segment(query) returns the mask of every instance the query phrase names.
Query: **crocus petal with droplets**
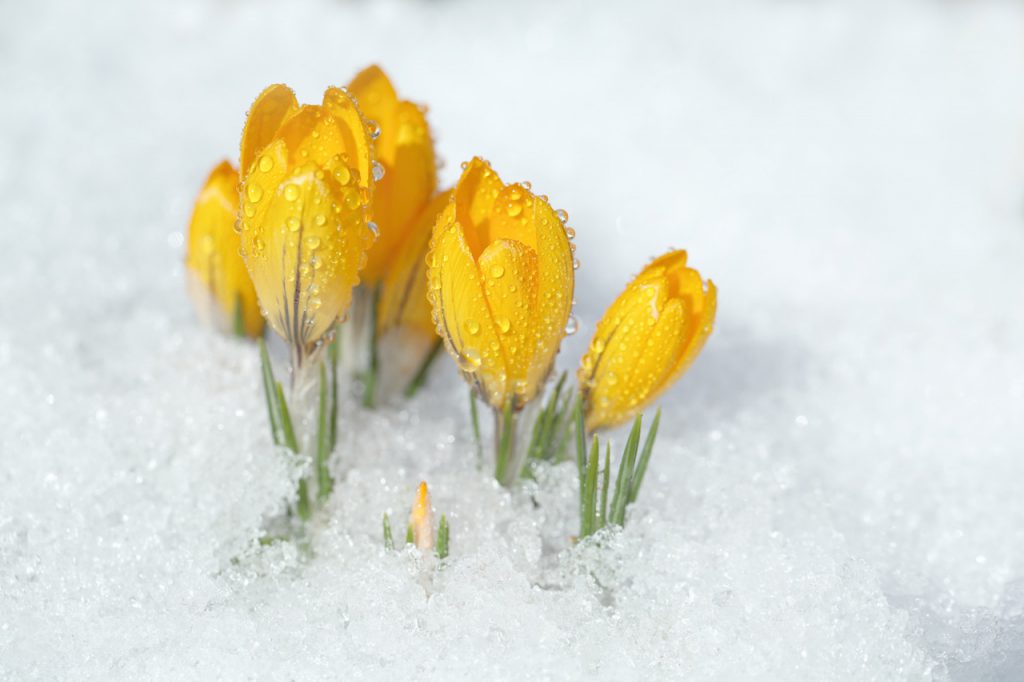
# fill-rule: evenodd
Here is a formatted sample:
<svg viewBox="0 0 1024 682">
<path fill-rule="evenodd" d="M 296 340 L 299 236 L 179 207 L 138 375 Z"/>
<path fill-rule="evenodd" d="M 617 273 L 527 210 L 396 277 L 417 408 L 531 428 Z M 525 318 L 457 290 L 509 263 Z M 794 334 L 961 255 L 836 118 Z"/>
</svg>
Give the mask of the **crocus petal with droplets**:
<svg viewBox="0 0 1024 682">
<path fill-rule="evenodd" d="M 686 266 L 686 251 L 671 251 L 654 260 L 633 280 L 607 310 L 598 324 L 588 350 L 581 362 L 578 378 L 583 397 L 587 432 L 624 423 L 640 412 L 673 384 L 692 364 L 712 331 L 716 307 L 716 288 L 709 279 L 705 285 L 697 271 Z"/>
<path fill-rule="evenodd" d="M 399 327 L 410 329 L 431 337 L 436 336 L 431 307 L 427 297 L 426 258 L 433 227 L 440 213 L 449 202 L 451 194 L 450 190 L 434 197 L 414 220 L 413 226 L 396 252 L 395 258 L 388 270 L 382 285 L 377 318 L 378 333 L 382 335 L 391 329 Z"/>
<path fill-rule="evenodd" d="M 369 253 L 364 275 L 367 282 L 379 282 L 385 278 L 408 231 L 415 226 L 415 219 L 430 201 L 436 190 L 436 161 L 432 137 L 423 109 L 414 103 L 400 100 L 387 75 L 377 66 L 371 66 L 358 74 L 349 85 L 349 91 L 358 101 L 363 114 L 378 125 L 379 135 L 374 143 L 376 158 L 385 172 L 377 184 L 373 204 L 373 218 L 379 229 L 379 238 Z"/>
<path fill-rule="evenodd" d="M 506 186 L 485 161 L 477 158 L 467 164 L 447 208 L 438 216 L 428 257 L 428 291 L 439 333 L 462 370 L 492 407 L 500 410 L 509 402 L 516 410 L 535 397 L 550 372 L 570 314 L 574 283 L 573 256 L 563 223 L 549 204 L 518 183 Z"/>
<path fill-rule="evenodd" d="M 373 187 L 370 135 L 354 101 L 342 91 L 333 87 L 325 94 L 324 105 L 307 105 L 287 110 L 270 140 L 262 144 L 263 126 L 246 126 L 242 147 L 256 149 L 242 187 L 242 253 L 266 317 L 272 328 L 291 345 L 298 363 L 347 310 L 374 234 L 369 227 L 369 208 Z M 266 96 L 266 90 L 251 111 L 259 113 Z"/>
<path fill-rule="evenodd" d="M 248 336 L 257 337 L 263 332 L 263 322 L 257 303 L 256 293 L 244 262 L 239 253 L 240 240 L 235 228 L 239 204 L 238 173 L 229 162 L 224 161 L 211 171 L 197 199 L 190 224 L 186 256 L 186 265 L 197 288 L 197 304 L 203 314 L 212 318 L 211 322 L 225 331 L 231 330 L 237 307 L 241 306 L 243 329 Z"/>
</svg>

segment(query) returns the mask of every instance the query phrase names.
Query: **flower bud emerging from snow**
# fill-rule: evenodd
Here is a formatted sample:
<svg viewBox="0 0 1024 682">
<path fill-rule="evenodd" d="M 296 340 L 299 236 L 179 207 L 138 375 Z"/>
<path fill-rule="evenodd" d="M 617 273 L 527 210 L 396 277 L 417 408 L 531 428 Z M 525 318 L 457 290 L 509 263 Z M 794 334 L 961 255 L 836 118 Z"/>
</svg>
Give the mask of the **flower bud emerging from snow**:
<svg viewBox="0 0 1024 682">
<path fill-rule="evenodd" d="M 549 373 L 569 320 L 574 284 L 573 256 L 562 219 L 544 198 L 535 196 L 522 184 L 505 185 L 485 161 L 478 158 L 467 164 L 450 200 L 435 224 L 428 260 L 428 290 L 439 334 L 466 377 L 494 409 L 518 409 L 537 395 Z"/>
<path fill-rule="evenodd" d="M 241 192 L 242 252 L 265 316 L 271 327 L 291 345 L 297 366 L 321 338 L 347 310 L 367 252 L 375 237 L 370 222 L 373 185 L 371 133 L 353 98 L 342 89 L 328 88 L 321 105 L 298 106 L 292 91 L 283 85 L 272 85 L 259 96 L 249 112 L 241 143 L 241 160 L 244 177 Z"/>
<path fill-rule="evenodd" d="M 263 321 L 258 308 L 255 290 L 244 262 L 239 253 L 239 237 L 235 230 L 239 204 L 238 173 L 229 162 L 223 161 L 211 172 L 197 199 L 189 228 L 186 259 L 192 293 L 200 312 L 210 323 L 223 330 L 256 337 L 263 333 Z"/>
<path fill-rule="evenodd" d="M 617 425 L 632 418 L 671 386 L 692 364 L 711 332 L 716 312 L 716 288 L 710 280 L 703 282 L 698 272 L 686 266 L 687 252 L 678 249 L 655 259 L 632 281 L 607 310 L 597 326 L 588 351 L 582 359 L 577 378 L 583 397 L 587 432 Z"/>
</svg>

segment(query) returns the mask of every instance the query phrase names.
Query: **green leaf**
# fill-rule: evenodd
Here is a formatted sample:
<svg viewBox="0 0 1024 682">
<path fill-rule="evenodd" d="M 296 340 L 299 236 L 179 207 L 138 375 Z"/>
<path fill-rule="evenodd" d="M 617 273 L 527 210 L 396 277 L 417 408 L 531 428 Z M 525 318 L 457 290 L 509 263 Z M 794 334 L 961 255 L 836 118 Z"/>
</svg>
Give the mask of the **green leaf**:
<svg viewBox="0 0 1024 682">
<path fill-rule="evenodd" d="M 284 395 L 283 389 L 280 382 L 275 382 L 275 392 L 277 399 L 283 435 L 284 444 L 295 453 L 299 454 L 299 449 L 294 430 L 293 425 Z"/>
<path fill-rule="evenodd" d="M 515 423 L 515 416 L 513 410 L 512 400 L 508 400 L 501 413 L 496 413 L 498 440 L 498 450 L 496 460 L 495 478 L 503 485 L 508 486 L 513 482 L 509 480 L 508 466 L 514 439 Z"/>
<path fill-rule="evenodd" d="M 330 435 L 330 411 L 328 403 L 328 397 L 327 374 L 325 365 L 321 362 L 320 369 L 320 383 L 318 413 L 317 448 L 315 464 L 317 480 L 317 496 L 319 501 L 323 502 L 330 494 L 333 488 L 333 480 L 328 469 L 328 460 L 331 452 Z"/>
<path fill-rule="evenodd" d="M 413 397 L 416 393 L 424 384 L 429 373 L 431 367 L 443 346 L 443 341 L 439 337 L 434 343 L 411 381 L 404 390 L 404 395 L 407 399 Z"/>
<path fill-rule="evenodd" d="M 449 526 L 445 515 L 441 515 L 437 536 L 437 540 L 435 548 L 437 555 L 440 559 L 444 559 L 448 556 L 449 550 Z"/>
<path fill-rule="evenodd" d="M 659 408 L 650 427 L 645 440 L 631 485 L 628 502 L 631 503 L 636 500 L 646 472 L 657 434 L 661 416 L 661 409 Z"/>
<path fill-rule="evenodd" d="M 328 355 L 331 373 L 330 446 L 331 452 L 335 448 L 337 441 L 338 403 L 338 367 L 341 351 L 341 328 L 339 324 L 335 329 L 334 338 L 328 346 Z"/>
<path fill-rule="evenodd" d="M 612 501 L 609 521 L 613 524 L 622 526 L 624 522 L 626 504 L 627 504 L 631 485 L 632 473 L 639 441 L 642 417 L 638 415 L 635 420 L 621 458 Z"/>
<path fill-rule="evenodd" d="M 471 422 L 477 451 L 478 460 L 483 460 L 483 447 L 477 406 L 476 395 L 472 387 L 469 390 L 469 395 Z"/>
<path fill-rule="evenodd" d="M 602 484 L 601 495 L 598 529 L 604 528 L 607 524 L 608 498 L 608 494 L 610 479 L 610 456 L 611 448 L 610 443 L 606 443 L 604 467 L 602 477 Z"/>
<path fill-rule="evenodd" d="M 384 512 L 383 517 L 383 539 L 385 550 L 394 550 L 394 544 L 390 522 L 388 514 Z"/>
<path fill-rule="evenodd" d="M 582 519 L 585 514 L 584 502 L 585 482 L 586 449 L 582 410 L 582 405 L 581 398 L 577 397 L 574 408 L 575 435 L 578 473 L 580 492 L 580 515 Z"/>
<path fill-rule="evenodd" d="M 407 527 L 407 531 L 405 541 L 406 545 L 414 544 L 414 535 L 413 528 L 410 523 Z"/>
<path fill-rule="evenodd" d="M 300 518 L 304 521 L 308 521 L 311 516 L 311 508 L 307 483 L 305 479 L 300 479 L 298 486 L 298 491 L 297 512 Z"/>
<path fill-rule="evenodd" d="M 600 458 L 600 450 L 598 436 L 594 435 L 591 448 L 586 467 L 586 476 L 583 491 L 583 500 L 582 504 L 583 514 L 581 518 L 580 537 L 584 538 L 590 535 L 595 531 L 596 511 L 596 501 L 598 466 Z"/>
<path fill-rule="evenodd" d="M 371 304 L 369 318 L 370 329 L 369 344 L 370 357 L 369 366 L 365 375 L 364 389 L 362 403 L 364 407 L 371 408 L 375 407 L 375 392 L 379 366 L 377 320 L 381 287 L 378 283 L 372 291 Z"/>
<path fill-rule="evenodd" d="M 279 412 L 276 395 L 274 388 L 276 383 L 274 378 L 271 364 L 264 340 L 260 338 L 258 343 L 260 354 L 262 380 L 273 441 L 275 445 L 281 445 L 281 430 Z"/>
</svg>

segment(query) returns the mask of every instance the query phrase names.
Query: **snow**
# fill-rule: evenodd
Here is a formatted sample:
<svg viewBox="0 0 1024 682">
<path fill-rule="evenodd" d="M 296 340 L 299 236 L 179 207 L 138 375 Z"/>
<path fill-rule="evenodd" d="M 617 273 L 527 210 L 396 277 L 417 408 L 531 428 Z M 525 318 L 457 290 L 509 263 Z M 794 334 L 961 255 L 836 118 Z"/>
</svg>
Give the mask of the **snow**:
<svg viewBox="0 0 1024 682">
<path fill-rule="evenodd" d="M 0 480 L 0 679 L 560 679 L 1011 680 L 1024 668 L 1024 324 L 1021 317 L 1024 162 L 1024 6 L 1007 2 L 470 2 L 61 2 L 5 3 L 0 31 Z M 475 464 L 462 386 L 450 363 L 433 375 L 429 394 L 367 413 L 347 399 L 335 467 L 340 483 L 308 546 L 257 543 L 266 519 L 279 513 L 299 471 L 269 444 L 254 347 L 201 329 L 184 291 L 183 233 L 198 185 L 217 159 L 234 155 L 245 110 L 264 84 L 287 81 L 307 102 L 373 60 L 385 65 L 405 95 L 429 103 L 448 183 L 470 155 L 487 156 L 506 180 L 527 179 L 569 213 L 579 244 L 578 332 L 564 347 L 559 364 L 573 367 L 600 311 L 648 257 L 677 245 L 720 287 L 719 325 L 694 369 L 664 401 L 665 419 L 650 474 L 625 532 L 570 549 L 576 525 L 573 466 L 563 465 L 509 494 Z M 403 520 L 421 478 L 452 525 L 452 555 L 443 570 L 414 550 L 387 554 L 381 545 L 381 514 Z"/>
</svg>

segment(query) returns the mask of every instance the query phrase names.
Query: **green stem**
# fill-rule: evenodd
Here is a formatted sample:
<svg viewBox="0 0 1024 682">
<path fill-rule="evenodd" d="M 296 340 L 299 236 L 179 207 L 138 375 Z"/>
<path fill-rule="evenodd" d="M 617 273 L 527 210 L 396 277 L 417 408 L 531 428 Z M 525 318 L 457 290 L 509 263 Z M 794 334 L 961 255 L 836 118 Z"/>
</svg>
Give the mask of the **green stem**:
<svg viewBox="0 0 1024 682">
<path fill-rule="evenodd" d="M 483 460 L 483 448 L 476 397 L 475 393 L 472 386 L 469 391 L 469 395 L 471 422 L 476 446 L 478 460 Z"/>
<path fill-rule="evenodd" d="M 446 515 L 442 515 L 440 520 L 435 548 L 438 559 L 444 559 L 448 556 L 449 550 L 449 526 L 447 520 Z"/>
<path fill-rule="evenodd" d="M 375 404 L 375 391 L 379 367 L 377 321 L 378 309 L 381 288 L 379 284 L 373 289 L 369 314 L 370 335 L 369 348 L 370 353 L 369 364 L 365 377 L 364 390 L 362 403 L 364 407 L 373 408 Z"/>
<path fill-rule="evenodd" d="M 600 509 L 598 519 L 598 529 L 604 528 L 607 524 L 608 502 L 608 494 L 610 479 L 610 443 L 606 443 L 606 447 L 604 467 L 602 479 L 602 483 L 600 503 Z"/>
<path fill-rule="evenodd" d="M 510 486 L 513 481 L 510 478 L 508 467 L 514 446 L 516 421 L 511 400 L 508 400 L 502 412 L 495 412 L 496 424 L 495 433 L 497 444 L 495 478 L 504 486 Z"/>
<path fill-rule="evenodd" d="M 394 550 L 394 542 L 389 517 L 386 512 L 383 516 L 383 539 L 385 550 Z"/>
<path fill-rule="evenodd" d="M 325 366 L 321 362 L 320 371 L 320 384 L 318 414 L 317 449 L 316 457 L 317 495 L 319 501 L 325 501 L 333 489 L 333 482 L 328 467 L 328 461 L 331 450 L 330 438 L 331 430 L 329 422 L 330 412 L 328 401 L 327 373 Z"/>
<path fill-rule="evenodd" d="M 659 408 L 650 427 L 642 449 L 636 469 L 633 476 L 630 489 L 628 502 L 631 503 L 636 500 L 646 472 L 657 434 L 661 415 L 661 410 Z"/>
<path fill-rule="evenodd" d="M 422 387 L 426 380 L 430 368 L 443 346 L 443 341 L 439 338 L 436 339 L 412 380 L 405 389 L 404 394 L 406 398 L 411 398 Z"/>
<path fill-rule="evenodd" d="M 260 337 L 259 344 L 261 367 L 261 374 L 272 438 L 275 445 L 281 445 L 281 430 L 279 412 L 274 387 L 276 383 L 273 373 L 269 357 L 264 340 Z"/>
<path fill-rule="evenodd" d="M 341 330 L 340 325 L 335 330 L 335 334 L 334 338 L 328 347 L 328 356 L 330 364 L 331 384 L 330 448 L 332 452 L 337 442 L 338 402 L 338 364 L 341 350 L 340 347 Z"/>
<path fill-rule="evenodd" d="M 598 467 L 600 457 L 600 449 L 596 434 L 593 438 L 591 449 L 587 462 L 582 505 L 583 511 L 580 524 L 580 539 L 590 536 L 595 530 L 596 514 L 596 499 Z"/>
</svg>

